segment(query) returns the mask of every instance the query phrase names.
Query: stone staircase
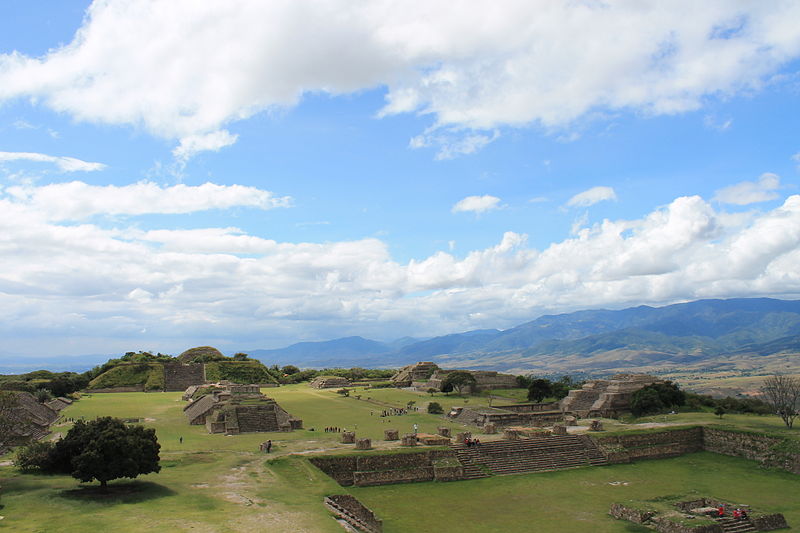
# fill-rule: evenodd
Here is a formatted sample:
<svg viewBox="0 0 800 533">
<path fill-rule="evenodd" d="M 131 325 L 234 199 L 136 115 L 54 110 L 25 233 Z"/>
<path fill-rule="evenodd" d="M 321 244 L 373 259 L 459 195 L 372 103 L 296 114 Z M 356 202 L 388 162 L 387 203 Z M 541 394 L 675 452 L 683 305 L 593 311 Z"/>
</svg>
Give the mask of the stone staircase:
<svg viewBox="0 0 800 533">
<path fill-rule="evenodd" d="M 505 440 L 482 443 L 481 445 L 468 447 L 462 443 L 451 445 L 463 466 L 466 480 L 489 476 L 488 471 L 495 475 L 501 475 L 565 469 L 585 466 L 606 464 L 606 458 L 588 437 L 571 435 L 563 436 L 550 435 L 517 440 Z"/>
<path fill-rule="evenodd" d="M 736 519 L 732 517 L 725 516 L 715 518 L 715 521 L 721 526 L 723 533 L 738 533 L 753 532 L 758 531 L 748 519 Z"/>
<path fill-rule="evenodd" d="M 165 391 L 184 391 L 190 386 L 203 384 L 205 381 L 204 365 L 200 363 L 185 364 L 177 363 L 164 363 Z"/>
<path fill-rule="evenodd" d="M 280 431 L 274 409 L 269 409 L 264 407 L 252 406 L 237 406 L 236 410 L 239 432 L 271 432 Z"/>
</svg>

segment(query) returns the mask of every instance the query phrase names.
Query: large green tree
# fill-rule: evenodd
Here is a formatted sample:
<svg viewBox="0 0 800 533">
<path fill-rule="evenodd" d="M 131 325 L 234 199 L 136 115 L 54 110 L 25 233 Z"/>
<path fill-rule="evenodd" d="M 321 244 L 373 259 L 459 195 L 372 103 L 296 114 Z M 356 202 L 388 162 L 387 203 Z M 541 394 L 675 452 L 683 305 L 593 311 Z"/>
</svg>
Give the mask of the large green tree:
<svg viewBox="0 0 800 533">
<path fill-rule="evenodd" d="M 102 490 L 107 491 L 107 481 L 124 477 L 134 478 L 142 474 L 160 471 L 159 446 L 154 429 L 147 429 L 141 426 L 128 426 L 117 418 L 103 417 L 88 422 L 78 421 L 62 440 L 58 441 L 53 450 L 51 467 L 55 472 L 66 473 L 84 482 L 95 480 L 100 482 Z"/>
<path fill-rule="evenodd" d="M 541 378 L 532 379 L 528 387 L 528 400 L 534 402 L 540 402 L 545 398 L 551 396 L 553 393 L 552 383 L 547 379 Z"/>
<path fill-rule="evenodd" d="M 442 383 L 442 391 L 455 390 L 460 395 L 464 390 L 469 389 L 475 386 L 476 382 L 474 375 L 469 372 L 460 370 L 456 370 L 448 373 Z"/>
</svg>

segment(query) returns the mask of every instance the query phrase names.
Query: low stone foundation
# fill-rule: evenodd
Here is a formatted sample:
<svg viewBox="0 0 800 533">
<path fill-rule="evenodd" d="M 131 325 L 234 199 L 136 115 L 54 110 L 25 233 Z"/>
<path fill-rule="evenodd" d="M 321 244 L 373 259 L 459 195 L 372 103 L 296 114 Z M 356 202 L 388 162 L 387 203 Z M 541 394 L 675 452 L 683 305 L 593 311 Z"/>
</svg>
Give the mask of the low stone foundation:
<svg viewBox="0 0 800 533">
<path fill-rule="evenodd" d="M 348 444 L 354 444 L 355 442 L 355 433 L 353 432 L 343 432 L 341 435 L 341 443 Z"/>
<path fill-rule="evenodd" d="M 463 479 L 463 469 L 454 452 L 450 450 L 422 450 L 418 452 L 402 453 L 375 453 L 356 456 L 323 456 L 309 458 L 310 462 L 327 474 L 343 486 L 368 486 L 429 481 L 448 481 Z"/>
<path fill-rule="evenodd" d="M 384 430 L 384 440 L 387 441 L 395 441 L 399 440 L 399 431 L 395 429 L 386 429 L 388 430 Z"/>
<path fill-rule="evenodd" d="M 361 450 L 368 450 L 372 449 L 371 440 L 372 439 L 366 438 L 360 438 L 356 440 L 356 449 Z"/>
<path fill-rule="evenodd" d="M 415 434 L 406 434 L 402 436 L 401 443 L 402 446 L 416 446 L 417 444 L 417 439 Z"/>
<path fill-rule="evenodd" d="M 324 505 L 337 516 L 343 519 L 358 530 L 368 533 L 382 533 L 383 529 L 381 520 L 379 520 L 373 512 L 354 497 L 350 495 L 331 495 L 324 499 Z"/>
</svg>

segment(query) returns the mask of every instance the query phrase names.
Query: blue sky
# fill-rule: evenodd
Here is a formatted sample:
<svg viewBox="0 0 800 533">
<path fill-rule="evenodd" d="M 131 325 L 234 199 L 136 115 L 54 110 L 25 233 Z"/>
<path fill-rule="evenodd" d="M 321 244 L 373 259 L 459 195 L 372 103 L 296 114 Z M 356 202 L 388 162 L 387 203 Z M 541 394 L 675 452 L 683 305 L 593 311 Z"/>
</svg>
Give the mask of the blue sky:
<svg viewBox="0 0 800 533">
<path fill-rule="evenodd" d="M 800 50 L 799 9 L 795 2 L 624 3 L 488 2 L 232 2 L 200 5 L 187 0 L 106 2 L 10 1 L 0 6 L 0 309 L 0 356 L 105 353 L 144 349 L 175 353 L 193 345 L 213 344 L 227 351 L 277 347 L 299 341 L 358 335 L 384 340 L 483 328 L 506 328 L 546 313 L 741 296 L 799 297 L 800 293 L 800 147 L 798 111 Z"/>
</svg>

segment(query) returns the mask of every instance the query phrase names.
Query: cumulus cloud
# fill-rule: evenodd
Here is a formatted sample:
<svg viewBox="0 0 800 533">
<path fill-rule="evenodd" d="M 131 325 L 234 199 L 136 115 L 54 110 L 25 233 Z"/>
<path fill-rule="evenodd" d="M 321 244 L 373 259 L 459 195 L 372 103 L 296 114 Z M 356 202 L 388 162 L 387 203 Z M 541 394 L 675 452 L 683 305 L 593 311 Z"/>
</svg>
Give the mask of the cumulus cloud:
<svg viewBox="0 0 800 533">
<path fill-rule="evenodd" d="M 222 209 L 239 206 L 266 209 L 290 206 L 291 198 L 274 196 L 271 192 L 251 187 L 236 185 L 227 186 L 208 183 L 197 186 L 178 185 L 166 187 L 148 181 L 122 186 L 97 186 L 78 181 L 40 186 L 8 186 L 3 192 L 9 204 L 35 209 L 45 219 L 52 220 L 77 221 L 96 215 L 180 214 L 213 209 Z"/>
<path fill-rule="evenodd" d="M 189 339 L 219 340 L 228 345 L 259 347 L 268 337 L 273 343 L 356 334 L 385 338 L 407 334 L 430 335 L 477 327 L 507 327 L 546 312 L 646 303 L 659 304 L 709 297 L 754 296 L 799 297 L 800 289 L 800 196 L 791 196 L 773 210 L 729 217 L 698 196 L 681 197 L 639 219 L 607 220 L 581 228 L 573 236 L 540 250 L 530 247 L 525 234 L 507 231 L 496 245 L 458 257 L 445 251 L 403 264 L 393 259 L 385 242 L 375 238 L 327 243 L 286 243 L 258 237 L 236 228 L 158 229 L 143 230 L 120 222 L 111 230 L 90 222 L 63 224 L 40 215 L 41 204 L 0 195 L 0 254 L 4 259 L 0 280 L 0 328 L 5 340 L 26 338 L 29 343 L 41 338 L 45 326 L 48 338 L 81 339 L 138 339 L 145 329 L 152 344 L 176 342 L 175 349 L 185 348 Z M 81 216 L 92 209 L 74 211 Z"/>
<path fill-rule="evenodd" d="M 567 203 L 567 206 L 572 207 L 587 207 L 603 201 L 617 200 L 616 194 L 613 188 L 605 186 L 596 186 L 573 196 Z"/>
<path fill-rule="evenodd" d="M 226 130 L 222 130 L 200 135 L 191 135 L 180 139 L 180 144 L 172 152 L 176 159 L 180 161 L 186 162 L 199 152 L 206 151 L 218 151 L 222 148 L 234 144 L 238 138 L 238 135 L 232 135 Z"/>
<path fill-rule="evenodd" d="M 51 163 L 56 165 L 62 172 L 71 172 L 80 171 L 87 172 L 103 170 L 107 168 L 105 164 L 94 162 L 87 162 L 72 157 L 60 156 L 53 156 L 39 153 L 23 152 L 0 152 L 0 162 L 7 161 L 27 161 Z"/>
<path fill-rule="evenodd" d="M 453 213 L 462 212 L 473 212 L 478 214 L 500 208 L 500 198 L 489 195 L 484 195 L 482 196 L 468 196 L 456 203 L 451 210 Z"/>
<path fill-rule="evenodd" d="M 776 191 L 780 188 L 780 177 L 772 173 L 764 173 L 759 177 L 758 181 L 754 182 L 745 181 L 716 191 L 713 200 L 722 203 L 738 205 L 746 205 L 774 200 L 779 197 Z"/>
<path fill-rule="evenodd" d="M 373 2 L 337 0 L 321 3 L 243 0 L 198 3 L 192 0 L 100 0 L 93 2 L 72 42 L 37 58 L 14 52 L 0 56 L 0 101 L 26 97 L 82 121 L 140 125 L 156 135 L 173 139 L 204 139 L 211 147 L 225 124 L 247 118 L 258 112 L 294 106 L 310 91 L 336 95 L 385 86 L 386 103 L 377 116 L 405 113 L 431 115 L 434 130 L 462 132 L 463 143 L 454 142 L 447 133 L 441 141 L 452 149 L 438 152 L 442 158 L 477 150 L 492 137 L 486 133 L 500 127 L 539 124 L 547 128 L 561 128 L 595 110 L 635 110 L 650 114 L 672 114 L 700 108 L 705 97 L 756 89 L 800 53 L 800 38 L 794 22 L 800 18 L 800 4 L 793 2 L 660 2 L 610 3 L 474 0 L 467 2 L 378 0 Z M 187 141 L 176 149 L 186 156 L 206 144 Z M 440 134 L 424 142 L 440 143 Z"/>
</svg>

